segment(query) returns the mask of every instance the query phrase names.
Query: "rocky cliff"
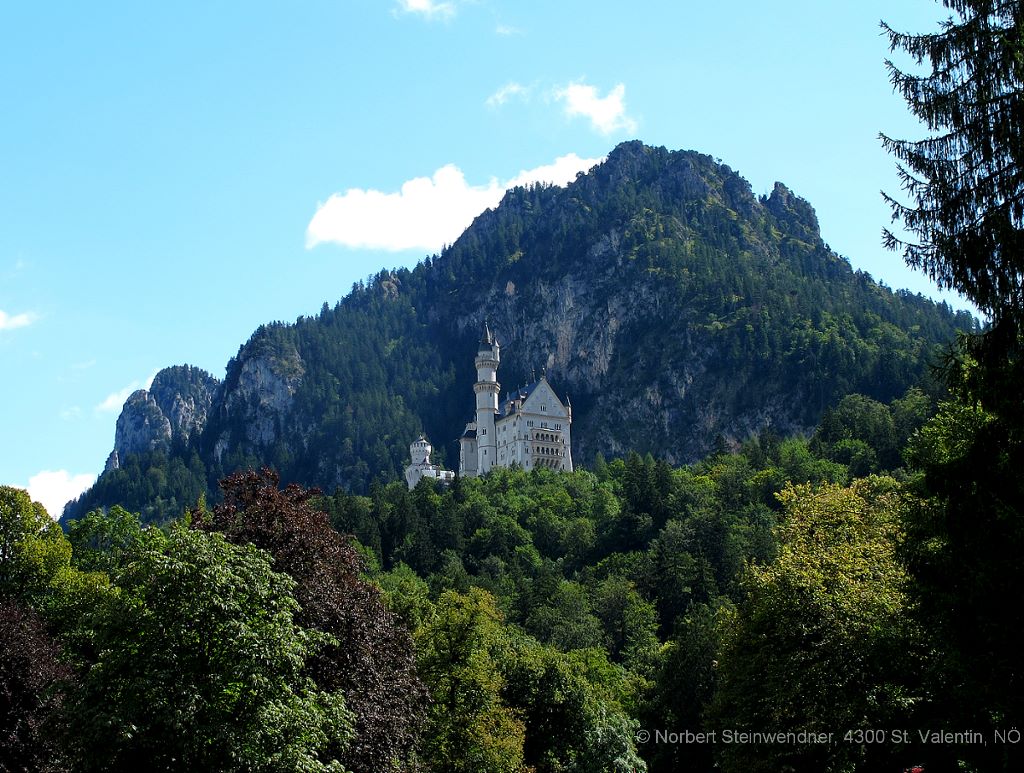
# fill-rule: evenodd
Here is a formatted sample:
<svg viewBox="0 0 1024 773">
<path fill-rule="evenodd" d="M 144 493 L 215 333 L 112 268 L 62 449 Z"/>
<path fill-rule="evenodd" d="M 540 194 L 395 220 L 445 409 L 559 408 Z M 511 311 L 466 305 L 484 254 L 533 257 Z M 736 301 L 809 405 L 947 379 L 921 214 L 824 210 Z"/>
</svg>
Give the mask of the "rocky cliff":
<svg viewBox="0 0 1024 773">
<path fill-rule="evenodd" d="M 105 470 L 119 469 L 121 460 L 128 456 L 159 450 L 170 451 L 175 444 L 183 448 L 204 429 L 219 381 L 205 371 L 189 365 L 167 367 L 156 374 L 149 389 L 138 390 L 129 396 L 116 423 L 114 448 L 107 460 Z"/>
</svg>

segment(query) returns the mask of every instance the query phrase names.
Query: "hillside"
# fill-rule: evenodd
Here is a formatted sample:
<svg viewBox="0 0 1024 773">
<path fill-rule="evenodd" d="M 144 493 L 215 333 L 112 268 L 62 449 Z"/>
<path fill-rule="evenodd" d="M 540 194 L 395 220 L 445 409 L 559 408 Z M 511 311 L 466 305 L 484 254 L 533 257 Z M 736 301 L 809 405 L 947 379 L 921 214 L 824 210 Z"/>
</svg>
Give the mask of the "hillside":
<svg viewBox="0 0 1024 773">
<path fill-rule="evenodd" d="M 812 206 L 779 183 L 768 197 L 757 197 L 739 174 L 708 156 L 629 143 L 618 146 L 603 163 L 567 186 L 510 190 L 496 209 L 485 212 L 447 249 L 410 269 L 383 271 L 316 316 L 260 327 L 228 364 L 223 382 L 178 368 L 159 398 L 137 393 L 126 402 L 111 463 L 94 487 L 64 513 L 74 518 L 97 506 L 119 503 L 157 519 L 176 515 L 202 491 L 215 492 L 214 480 L 237 468 L 266 464 L 278 468 L 283 479 L 323 488 L 366 492 L 372 481 L 398 478 L 413 437 L 425 431 L 450 465 L 456 457 L 454 441 L 471 413 L 474 347 L 486 318 L 503 348 L 499 378 L 506 389 L 526 382 L 540 367 L 573 404 L 574 459 L 586 464 L 598 451 L 611 458 L 636 449 L 676 464 L 694 461 L 722 442 L 736 444 L 768 426 L 781 435 L 810 431 L 828 407 L 853 391 L 887 402 L 923 380 L 937 348 L 975 323 L 971 315 L 905 292 L 894 292 L 853 268 L 823 242 Z M 193 406 L 173 419 L 159 406 Z M 148 426 L 160 429 L 158 442 L 147 442 Z M 132 429 L 130 445 L 122 442 L 121 424 Z"/>
</svg>

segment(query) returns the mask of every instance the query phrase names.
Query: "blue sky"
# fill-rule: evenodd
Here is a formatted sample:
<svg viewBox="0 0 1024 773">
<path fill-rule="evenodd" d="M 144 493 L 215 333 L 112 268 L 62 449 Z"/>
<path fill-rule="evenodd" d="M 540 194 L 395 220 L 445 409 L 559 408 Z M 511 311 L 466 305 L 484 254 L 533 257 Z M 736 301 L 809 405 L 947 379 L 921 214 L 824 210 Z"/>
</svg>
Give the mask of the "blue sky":
<svg viewBox="0 0 1024 773">
<path fill-rule="evenodd" d="M 605 3 L 480 0 L 298 0 L 294 2 L 7 3 L 0 17 L 0 483 L 29 487 L 53 511 L 102 470 L 122 400 L 163 366 L 191 362 L 222 378 L 226 362 L 260 323 L 314 313 L 379 268 L 413 264 L 454 236 L 509 183 L 537 179 L 564 181 L 626 139 L 709 153 L 738 170 L 762 194 L 780 179 L 816 207 L 826 242 L 888 285 L 939 296 L 931 284 L 881 248 L 879 234 L 889 217 L 878 191 L 898 189 L 893 163 L 879 147 L 878 131 L 911 138 L 922 134 L 888 85 L 879 19 L 908 30 L 932 29 L 942 10 L 933 0 L 763 3 L 744 0 Z"/>
</svg>

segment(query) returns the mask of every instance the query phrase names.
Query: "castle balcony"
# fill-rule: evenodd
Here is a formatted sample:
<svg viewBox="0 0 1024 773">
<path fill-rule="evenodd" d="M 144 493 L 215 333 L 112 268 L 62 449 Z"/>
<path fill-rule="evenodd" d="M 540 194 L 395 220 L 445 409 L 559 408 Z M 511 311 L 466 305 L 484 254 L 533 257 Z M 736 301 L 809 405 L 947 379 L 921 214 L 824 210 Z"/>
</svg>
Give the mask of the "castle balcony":
<svg viewBox="0 0 1024 773">
<path fill-rule="evenodd" d="M 536 464 L 557 468 L 561 467 L 562 461 L 568 457 L 568 450 L 563 431 L 546 428 L 531 428 L 527 436 L 528 446 L 528 454 Z"/>
</svg>

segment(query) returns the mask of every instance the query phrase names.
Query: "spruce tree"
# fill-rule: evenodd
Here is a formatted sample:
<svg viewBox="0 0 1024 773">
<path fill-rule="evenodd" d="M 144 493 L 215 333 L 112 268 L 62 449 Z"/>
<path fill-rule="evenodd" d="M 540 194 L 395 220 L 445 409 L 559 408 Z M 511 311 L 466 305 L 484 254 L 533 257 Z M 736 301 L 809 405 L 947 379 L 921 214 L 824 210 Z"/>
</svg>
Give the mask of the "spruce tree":
<svg viewBox="0 0 1024 773">
<path fill-rule="evenodd" d="M 1018 0 L 941 0 L 952 14 L 935 34 L 900 34 L 883 24 L 893 50 L 903 49 L 922 65 L 927 59 L 932 73 L 920 76 L 905 73 L 889 62 L 892 82 L 932 135 L 915 143 L 882 137 L 886 147 L 896 156 L 905 189 L 915 203 L 906 206 L 890 198 L 894 214 L 920 241 L 904 242 L 886 231 L 888 245 L 901 248 L 908 263 L 926 271 L 941 286 L 958 290 L 992 318 L 988 334 L 962 340 L 962 350 L 951 355 L 945 370 L 951 398 L 940 405 L 939 413 L 912 436 L 907 459 L 923 476 L 918 479 L 921 501 L 907 507 L 902 519 L 902 559 L 908 570 L 913 612 L 934 649 L 925 660 L 925 695 L 913 712 L 924 727 L 938 723 L 983 728 L 1018 727 L 1024 717 L 1024 683 L 1019 642 L 1008 633 L 1024 627 L 1024 478 L 1024 405 L 1020 398 L 1024 383 L 1024 3 Z M 1024 770 L 1021 750 L 1013 744 L 929 746 L 925 756 L 927 770 Z"/>
<path fill-rule="evenodd" d="M 883 146 L 896 157 L 903 187 L 912 201 L 908 205 L 886 195 L 895 221 L 900 220 L 917 241 L 903 240 L 888 229 L 884 238 L 888 247 L 901 250 L 908 264 L 926 272 L 942 288 L 957 290 L 980 308 L 1011 340 L 1024 323 L 1024 32 L 1021 27 L 1024 5 L 1018 0 L 941 0 L 952 13 L 936 32 L 917 34 L 899 33 L 883 22 L 892 51 L 903 50 L 921 65 L 927 62 L 932 72 L 923 75 L 902 71 L 891 61 L 886 62 L 894 88 L 905 97 L 910 109 L 927 127 L 930 135 L 917 141 L 899 140 L 882 135 Z"/>
</svg>

